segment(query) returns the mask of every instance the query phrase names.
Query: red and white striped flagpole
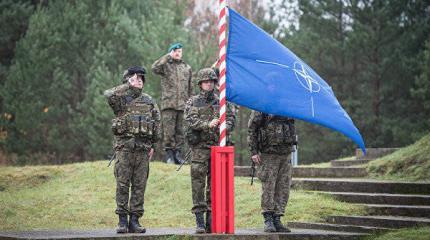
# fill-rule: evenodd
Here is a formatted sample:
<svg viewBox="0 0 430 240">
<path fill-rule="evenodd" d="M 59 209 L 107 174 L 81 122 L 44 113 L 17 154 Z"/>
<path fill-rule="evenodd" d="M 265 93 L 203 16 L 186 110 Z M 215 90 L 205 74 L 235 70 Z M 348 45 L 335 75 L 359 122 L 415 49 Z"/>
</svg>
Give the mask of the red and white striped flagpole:
<svg viewBox="0 0 430 240">
<path fill-rule="evenodd" d="M 212 233 L 225 233 L 234 234 L 234 146 L 226 146 L 226 81 L 226 14 L 227 10 L 226 5 L 226 0 L 219 0 L 219 19 L 218 23 L 219 35 L 219 69 L 220 73 L 219 77 L 220 89 L 220 135 L 219 146 L 211 146 L 211 173 L 212 225 Z"/>
<path fill-rule="evenodd" d="M 227 12 L 226 4 L 226 0 L 219 0 L 219 17 L 218 22 L 219 38 L 219 76 L 220 108 L 220 134 L 219 143 L 220 147 L 226 147 L 226 137 L 227 133 L 226 126 L 226 10 Z"/>
</svg>

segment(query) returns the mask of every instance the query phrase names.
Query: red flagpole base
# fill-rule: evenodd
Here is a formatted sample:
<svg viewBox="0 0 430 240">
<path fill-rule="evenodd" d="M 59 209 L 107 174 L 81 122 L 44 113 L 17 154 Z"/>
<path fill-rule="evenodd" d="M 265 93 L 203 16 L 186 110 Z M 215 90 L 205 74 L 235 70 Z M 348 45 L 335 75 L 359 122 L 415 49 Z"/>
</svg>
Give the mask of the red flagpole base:
<svg viewBox="0 0 430 240">
<path fill-rule="evenodd" d="M 212 233 L 223 233 L 234 234 L 234 147 L 230 146 L 225 147 L 213 146 L 211 148 L 211 189 L 212 211 Z"/>
</svg>

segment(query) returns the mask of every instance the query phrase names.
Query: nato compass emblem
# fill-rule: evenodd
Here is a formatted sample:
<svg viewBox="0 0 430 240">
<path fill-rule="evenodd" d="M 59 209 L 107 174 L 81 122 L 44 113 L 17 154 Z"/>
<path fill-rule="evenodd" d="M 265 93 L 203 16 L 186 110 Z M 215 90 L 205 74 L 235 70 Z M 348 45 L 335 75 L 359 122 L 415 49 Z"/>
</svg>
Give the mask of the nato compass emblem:
<svg viewBox="0 0 430 240">
<path fill-rule="evenodd" d="M 256 62 L 274 65 L 291 70 L 293 71 L 297 81 L 307 91 L 311 94 L 310 97 L 311 109 L 312 117 L 315 117 L 314 102 L 313 94 L 317 94 L 323 89 L 327 91 L 330 95 L 334 95 L 333 94 L 329 86 L 325 87 L 316 79 L 310 73 L 312 72 L 307 65 L 301 62 L 297 61 L 294 62 L 293 67 L 284 64 L 273 62 L 260 60 L 256 60 Z"/>
</svg>

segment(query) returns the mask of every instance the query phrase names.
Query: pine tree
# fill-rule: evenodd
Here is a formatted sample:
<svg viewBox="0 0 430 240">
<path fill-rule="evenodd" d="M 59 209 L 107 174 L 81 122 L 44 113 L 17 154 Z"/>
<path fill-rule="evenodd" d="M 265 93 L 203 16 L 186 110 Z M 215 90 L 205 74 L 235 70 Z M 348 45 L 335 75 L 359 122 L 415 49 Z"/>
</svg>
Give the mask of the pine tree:
<svg viewBox="0 0 430 240">
<path fill-rule="evenodd" d="M 302 13 L 299 19 L 299 28 L 282 42 L 312 67 L 331 85 L 339 101 L 349 114 L 362 134 L 368 147 L 398 147 L 411 143 L 420 137 L 424 126 L 415 121 L 429 115 L 421 110 L 420 105 L 410 94 L 414 78 L 419 75 L 419 54 L 424 48 L 424 43 L 429 36 L 429 4 L 425 1 L 402 1 L 398 0 L 382 1 L 346 1 L 332 0 L 330 1 L 299 1 L 299 8 Z M 340 134 L 301 122 L 299 126 L 301 141 L 301 157 L 310 161 L 319 160 L 326 160 L 351 153 L 355 145 Z"/>
<path fill-rule="evenodd" d="M 123 71 L 130 66 L 150 66 L 154 60 L 166 52 L 168 45 L 174 41 L 185 41 L 191 38 L 175 16 L 178 6 L 167 7 L 169 1 L 125 1 L 120 3 L 113 1 L 85 1 L 51 1 L 45 8 L 40 8 L 31 16 L 28 30 L 24 38 L 18 42 L 14 62 L 10 69 L 2 94 L 5 98 L 5 111 L 14 114 L 14 121 L 7 126 L 8 136 L 6 143 L 7 150 L 27 157 L 21 158 L 22 163 L 29 162 L 33 163 L 50 162 L 61 163 L 65 161 L 101 158 L 111 151 L 110 121 L 113 115 L 102 94 L 103 90 L 120 84 Z M 159 95 L 157 79 L 149 72 L 145 90 L 156 97 Z M 31 155 L 42 153 L 50 159 L 32 159 Z"/>
</svg>

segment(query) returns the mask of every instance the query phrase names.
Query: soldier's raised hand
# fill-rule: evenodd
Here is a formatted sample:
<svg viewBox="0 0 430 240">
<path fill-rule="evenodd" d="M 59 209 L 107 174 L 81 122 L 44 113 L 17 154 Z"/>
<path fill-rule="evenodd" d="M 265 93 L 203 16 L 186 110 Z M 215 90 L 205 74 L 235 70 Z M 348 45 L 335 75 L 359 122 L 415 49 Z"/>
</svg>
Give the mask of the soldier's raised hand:
<svg viewBox="0 0 430 240">
<path fill-rule="evenodd" d="M 257 155 L 253 155 L 251 158 L 253 162 L 259 165 L 261 163 L 261 159 L 259 154 L 255 154 Z"/>
<path fill-rule="evenodd" d="M 143 88 L 143 81 L 142 76 L 137 76 L 139 75 L 135 74 L 133 76 L 128 79 L 129 84 L 133 87 L 135 87 L 141 89 Z"/>
<path fill-rule="evenodd" d="M 209 123 L 209 127 L 212 128 L 214 128 L 218 126 L 219 124 L 219 119 L 214 119 Z"/>
<path fill-rule="evenodd" d="M 172 50 L 168 53 L 171 58 L 174 58 L 174 50 Z"/>
</svg>

